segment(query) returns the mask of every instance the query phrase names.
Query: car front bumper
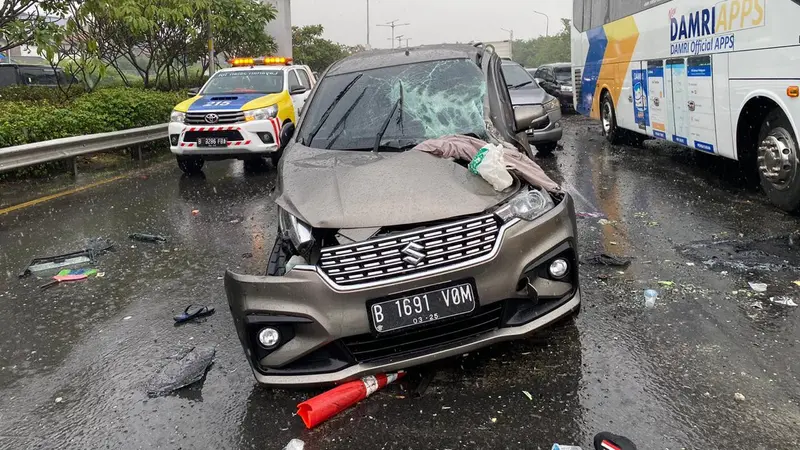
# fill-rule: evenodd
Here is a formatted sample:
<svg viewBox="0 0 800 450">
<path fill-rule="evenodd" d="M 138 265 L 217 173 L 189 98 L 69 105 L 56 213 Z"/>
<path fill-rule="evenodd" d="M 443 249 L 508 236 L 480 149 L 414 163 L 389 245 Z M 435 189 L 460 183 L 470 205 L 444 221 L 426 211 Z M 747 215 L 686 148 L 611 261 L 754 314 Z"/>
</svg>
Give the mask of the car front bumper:
<svg viewBox="0 0 800 450">
<path fill-rule="evenodd" d="M 502 227 L 494 250 L 489 257 L 471 264 L 374 287 L 341 287 L 328 280 L 316 266 L 298 266 L 281 277 L 243 275 L 226 272 L 225 288 L 237 332 L 257 381 L 271 385 L 305 385 L 338 383 L 371 374 L 398 370 L 461 354 L 495 343 L 527 336 L 578 309 L 581 301 L 578 279 L 575 214 L 571 198 L 567 195 L 554 209 L 532 222 L 513 220 Z M 383 335 L 372 332 L 367 305 L 370 301 L 410 291 L 436 287 L 464 280 L 474 282 L 478 305 L 473 313 Z M 288 338 L 283 345 L 270 353 L 257 344 L 257 333 L 265 326 L 277 328 Z M 570 266 L 570 273 L 559 282 L 543 272 L 556 257 L 568 259 Z M 420 348 L 413 348 L 415 340 L 424 335 L 428 342 Z"/>
<path fill-rule="evenodd" d="M 540 125 L 534 124 L 534 128 L 526 130 L 526 133 L 528 140 L 531 144 L 554 143 L 560 141 L 563 135 L 563 130 L 560 124 L 562 116 L 561 110 L 559 109 L 548 112 L 548 117 L 544 125 Z"/>
<path fill-rule="evenodd" d="M 173 154 L 187 156 L 215 156 L 223 158 L 227 156 L 231 158 L 251 154 L 269 154 L 277 151 L 279 147 L 280 125 L 278 119 L 268 119 L 225 125 L 192 125 L 174 122 L 169 123 L 170 150 Z M 197 143 L 198 137 L 226 137 L 228 146 L 212 147 L 198 147 Z"/>
</svg>

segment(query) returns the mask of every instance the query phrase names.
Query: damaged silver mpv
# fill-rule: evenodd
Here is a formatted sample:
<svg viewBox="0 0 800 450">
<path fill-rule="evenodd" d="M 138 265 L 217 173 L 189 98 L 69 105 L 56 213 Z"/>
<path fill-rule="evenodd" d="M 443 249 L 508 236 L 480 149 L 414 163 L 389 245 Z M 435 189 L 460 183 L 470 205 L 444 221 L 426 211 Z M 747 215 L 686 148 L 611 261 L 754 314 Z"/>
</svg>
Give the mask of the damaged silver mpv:
<svg viewBox="0 0 800 450">
<path fill-rule="evenodd" d="M 227 272 L 224 285 L 237 332 L 258 382 L 273 385 L 299 385 L 337 383 L 370 374 L 393 371 L 468 352 L 498 342 L 522 337 L 580 310 L 574 202 L 526 154 L 530 151 L 524 131 L 545 112 L 538 106 L 512 107 L 498 56 L 483 46 L 454 45 L 358 53 L 332 65 L 314 90 L 296 130 L 290 124 L 282 130 L 282 142 L 287 142 L 278 170 L 276 201 L 279 208 L 279 227 L 265 277 Z M 485 158 L 485 145 L 499 150 L 510 185 L 499 190 L 473 168 Z"/>
</svg>

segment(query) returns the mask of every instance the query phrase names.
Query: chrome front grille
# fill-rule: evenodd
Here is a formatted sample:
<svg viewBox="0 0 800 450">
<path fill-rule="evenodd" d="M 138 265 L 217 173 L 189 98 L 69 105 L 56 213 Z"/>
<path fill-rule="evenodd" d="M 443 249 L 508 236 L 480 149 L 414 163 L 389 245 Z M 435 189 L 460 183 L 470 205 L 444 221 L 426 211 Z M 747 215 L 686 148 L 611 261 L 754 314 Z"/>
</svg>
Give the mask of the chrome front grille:
<svg viewBox="0 0 800 450">
<path fill-rule="evenodd" d="M 424 228 L 409 232 L 352 244 L 322 249 L 319 267 L 334 283 L 343 286 L 348 286 L 380 281 L 422 272 L 437 268 L 441 268 L 476 259 L 491 253 L 498 239 L 500 226 L 497 217 L 488 215 L 436 226 Z"/>
<path fill-rule="evenodd" d="M 244 122 L 244 111 L 206 111 L 204 112 L 187 112 L 185 118 L 185 123 L 195 125 L 212 125 L 231 124 Z M 211 123 L 207 122 L 205 119 L 208 114 L 216 114 L 218 118 L 218 121 Z"/>
</svg>

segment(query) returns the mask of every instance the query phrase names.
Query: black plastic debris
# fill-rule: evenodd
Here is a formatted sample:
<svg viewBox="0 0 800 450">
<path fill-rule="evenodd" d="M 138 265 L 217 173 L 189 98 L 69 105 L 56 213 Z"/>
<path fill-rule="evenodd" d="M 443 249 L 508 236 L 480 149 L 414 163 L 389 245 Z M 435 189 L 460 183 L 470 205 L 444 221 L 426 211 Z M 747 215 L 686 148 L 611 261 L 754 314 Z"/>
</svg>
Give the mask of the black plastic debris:
<svg viewBox="0 0 800 450">
<path fill-rule="evenodd" d="M 175 325 L 177 326 L 192 320 L 209 316 L 214 314 L 215 308 L 210 308 L 206 306 L 200 305 L 189 305 L 182 313 L 174 317 Z"/>
<path fill-rule="evenodd" d="M 32 273 L 42 272 L 72 266 L 88 264 L 94 265 L 98 256 L 114 248 L 114 243 L 106 239 L 94 239 L 89 241 L 88 245 L 86 249 L 60 255 L 33 258 L 30 262 L 19 274 L 20 279 Z"/>
<path fill-rule="evenodd" d="M 629 258 L 619 257 L 602 253 L 603 254 L 594 255 L 584 260 L 588 263 L 598 265 L 603 265 L 607 266 L 616 267 L 627 268 L 631 264 L 631 260 Z"/>
<path fill-rule="evenodd" d="M 134 233 L 128 236 L 130 239 L 142 242 L 149 242 L 153 243 L 166 242 L 167 238 L 163 236 L 159 235 L 148 234 L 142 233 Z"/>
<path fill-rule="evenodd" d="M 215 347 L 209 346 L 205 347 L 194 347 L 184 352 L 173 359 L 162 368 L 153 378 L 149 384 L 147 391 L 148 395 L 152 397 L 166 395 L 172 392 L 202 380 L 213 361 L 215 354 Z"/>
<path fill-rule="evenodd" d="M 797 238 L 794 233 L 789 235 L 776 236 L 754 239 L 730 239 L 699 241 L 677 246 L 678 251 L 687 258 L 697 261 L 712 269 L 722 268 L 745 272 L 779 272 L 783 271 L 800 272 L 800 252 L 796 247 Z"/>
</svg>

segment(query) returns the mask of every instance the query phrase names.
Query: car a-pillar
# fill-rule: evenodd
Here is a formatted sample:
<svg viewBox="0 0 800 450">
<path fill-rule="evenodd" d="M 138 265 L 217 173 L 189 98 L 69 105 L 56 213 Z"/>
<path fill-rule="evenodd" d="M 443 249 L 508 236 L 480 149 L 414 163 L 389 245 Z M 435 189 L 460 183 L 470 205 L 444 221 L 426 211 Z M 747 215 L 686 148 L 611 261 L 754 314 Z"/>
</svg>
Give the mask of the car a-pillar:
<svg viewBox="0 0 800 450">
<path fill-rule="evenodd" d="M 739 117 L 736 130 L 737 147 L 739 159 L 748 171 L 756 171 L 762 188 L 771 202 L 787 212 L 800 212 L 800 155 L 797 135 L 784 110 L 774 100 L 761 96 L 748 100 Z"/>
</svg>

